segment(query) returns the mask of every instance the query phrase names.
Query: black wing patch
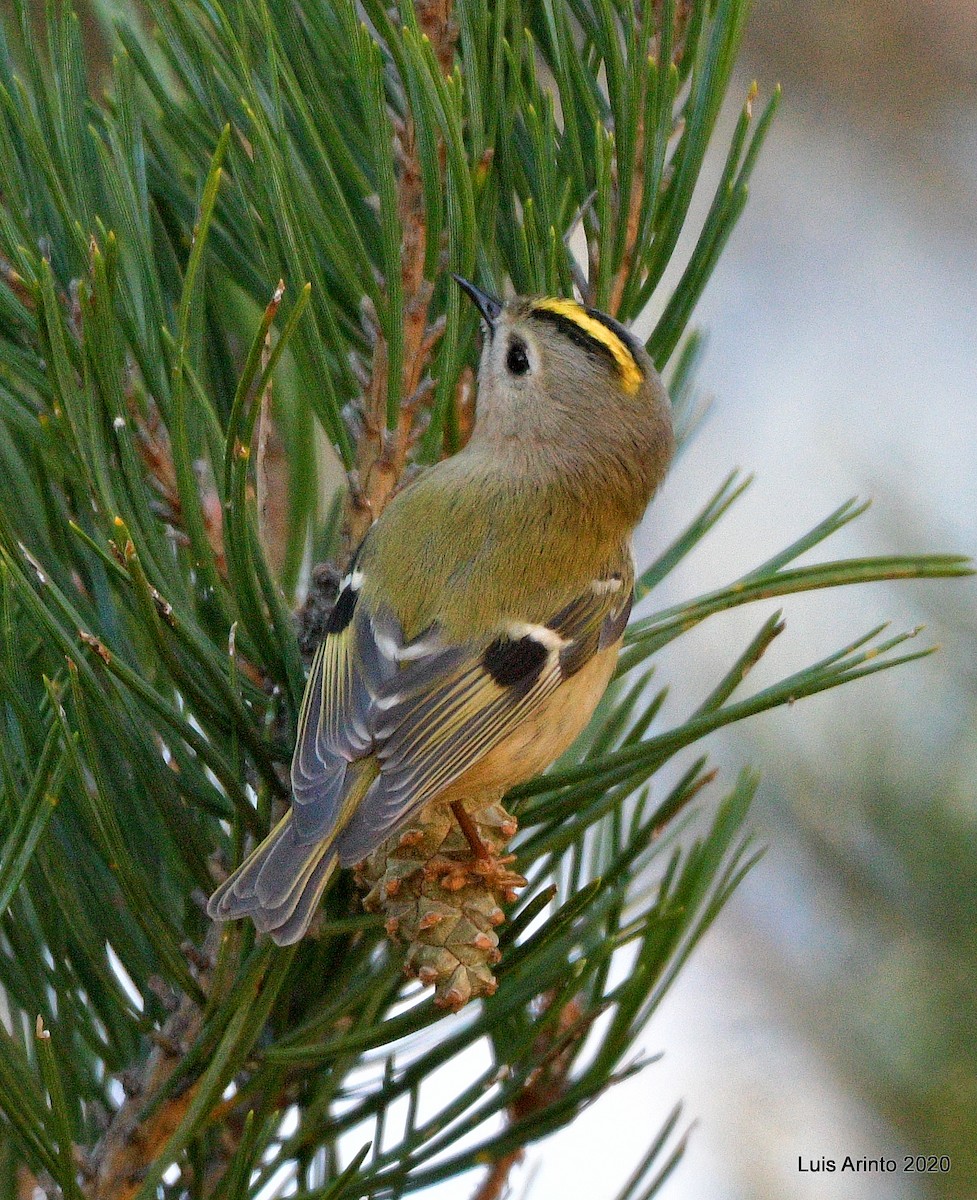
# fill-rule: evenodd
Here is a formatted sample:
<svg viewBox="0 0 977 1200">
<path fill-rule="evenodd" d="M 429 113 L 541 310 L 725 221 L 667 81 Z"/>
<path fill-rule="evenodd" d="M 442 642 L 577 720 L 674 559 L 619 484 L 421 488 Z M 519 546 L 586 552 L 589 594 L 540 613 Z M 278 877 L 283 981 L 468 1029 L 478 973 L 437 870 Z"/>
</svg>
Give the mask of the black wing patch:
<svg viewBox="0 0 977 1200">
<path fill-rule="evenodd" d="M 349 624 L 353 617 L 360 592 L 350 584 L 342 589 L 330 615 L 326 628 L 326 635 L 341 633 Z"/>
<path fill-rule="evenodd" d="M 522 691 L 528 691 L 538 679 L 548 656 L 547 648 L 529 634 L 516 639 L 503 636 L 492 642 L 485 651 L 482 660 L 485 669 L 494 682 L 501 687 L 518 688 Z"/>
</svg>

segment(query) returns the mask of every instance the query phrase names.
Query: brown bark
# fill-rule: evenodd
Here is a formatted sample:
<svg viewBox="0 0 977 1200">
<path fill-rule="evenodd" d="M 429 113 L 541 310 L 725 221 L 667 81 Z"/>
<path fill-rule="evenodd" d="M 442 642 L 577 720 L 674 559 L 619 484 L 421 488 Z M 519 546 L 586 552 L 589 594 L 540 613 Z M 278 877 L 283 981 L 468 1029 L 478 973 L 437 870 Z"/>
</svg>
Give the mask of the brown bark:
<svg viewBox="0 0 977 1200">
<path fill-rule="evenodd" d="M 509 1120 L 514 1123 L 524 1120 L 545 1109 L 566 1090 L 576 1047 L 589 1031 L 592 1021 L 599 1015 L 599 1011 L 585 1012 L 576 1000 L 571 1000 L 560 1012 L 555 1026 L 540 1034 L 534 1047 L 534 1060 L 540 1064 L 529 1076 L 525 1085 L 509 1106 Z M 518 1148 L 492 1163 L 471 1200 L 499 1200 L 506 1192 L 510 1173 L 523 1159 L 524 1151 Z M 538 1012 L 540 1017 L 546 1014 L 555 997 L 549 993 L 540 997 Z"/>
<path fill-rule="evenodd" d="M 633 265 L 643 204 L 644 171 L 643 167 L 645 127 L 644 114 L 644 91 L 648 85 L 647 73 L 642 84 L 642 96 L 639 109 L 640 116 L 635 136 L 635 168 L 627 203 L 625 247 L 621 263 L 612 281 L 608 307 L 610 315 L 616 315 L 620 307 L 625 287 Z M 618 222 L 622 221 L 620 191 L 618 193 Z"/>
<path fill-rule="evenodd" d="M 284 565 L 288 534 L 288 506 L 289 486 L 288 463 L 285 446 L 275 421 L 272 407 L 273 383 L 270 377 L 260 399 L 260 411 L 256 428 L 255 482 L 259 540 L 266 559 L 275 577 L 279 576 Z M 265 339 L 261 362 L 262 370 L 266 368 L 272 348 L 270 328 Z M 285 285 L 280 283 L 274 299 L 279 300 Z"/>
<path fill-rule="evenodd" d="M 629 194 L 626 198 L 622 196 L 618 182 L 615 196 L 617 225 L 624 221 L 626 226 L 624 251 L 621 262 L 613 277 L 607 307 L 610 315 L 617 315 L 622 301 L 625 287 L 633 267 L 643 206 L 644 171 L 645 107 L 645 93 L 649 83 L 647 71 L 642 78 L 642 94 L 638 104 L 639 121 L 635 136 L 635 169 Z M 681 0 L 676 6 L 672 35 L 672 61 L 679 64 L 684 52 L 684 39 L 689 20 L 691 7 L 687 0 Z M 659 57 L 661 5 L 656 3 L 655 32 L 652 36 L 648 52 L 655 60 Z M 590 242 L 590 279 L 596 279 L 598 266 L 596 259 L 596 242 Z"/>
<path fill-rule="evenodd" d="M 521 1162 L 524 1156 L 524 1150 L 517 1150 L 493 1163 L 474 1194 L 471 1200 L 500 1200 L 506 1193 L 510 1174 L 513 1168 Z"/>
<path fill-rule="evenodd" d="M 374 314 L 365 313 L 373 339 L 372 361 L 360 405 L 362 422 L 350 484 L 345 521 L 346 554 L 350 555 L 398 488 L 406 469 L 409 453 L 420 431 L 420 419 L 433 390 L 425 375 L 430 356 L 442 332 L 443 322 L 431 322 L 429 308 L 434 286 L 424 275 L 428 233 L 419 158 L 413 121 L 409 113 L 402 119 L 391 116 L 398 162 L 398 215 L 402 231 L 401 252 L 401 293 L 403 297 L 403 366 L 400 384 L 401 406 L 395 427 L 387 428 L 387 402 L 389 362 L 388 347 Z M 417 0 L 419 26 L 430 42 L 443 72 L 452 71 L 458 30 L 452 18 L 452 0 Z M 439 145 L 439 156 L 444 170 L 443 145 Z"/>
<path fill-rule="evenodd" d="M 92 1200 L 129 1200 L 137 1194 L 145 1175 L 181 1121 L 194 1097 L 197 1082 L 160 1100 L 180 1063 L 199 1035 L 203 1018 L 202 1010 L 192 998 L 183 996 L 154 1038 L 155 1045 L 142 1067 L 125 1079 L 126 1099 L 112 1117 L 104 1134 L 92 1153 L 85 1173 L 89 1177 L 84 1192 Z M 209 984 L 210 956 L 216 953 L 222 927 L 213 925 L 205 942 L 203 954 L 194 953 L 191 959 L 198 960 L 197 977 L 205 993 Z"/>
</svg>

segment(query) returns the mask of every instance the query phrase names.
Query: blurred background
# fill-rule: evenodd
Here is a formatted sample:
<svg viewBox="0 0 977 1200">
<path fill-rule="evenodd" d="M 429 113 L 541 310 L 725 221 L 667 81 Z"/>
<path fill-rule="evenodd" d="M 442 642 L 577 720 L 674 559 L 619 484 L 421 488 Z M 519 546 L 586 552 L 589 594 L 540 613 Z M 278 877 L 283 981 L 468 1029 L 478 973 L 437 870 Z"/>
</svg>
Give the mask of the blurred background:
<svg viewBox="0 0 977 1200">
<path fill-rule="evenodd" d="M 754 687 L 829 653 L 886 618 L 943 647 L 938 655 L 745 724 L 711 745 L 728 781 L 745 760 L 760 768 L 764 781 L 752 824 L 767 852 L 710 931 L 649 1027 L 644 1048 L 664 1057 L 617 1090 L 543 1153 L 533 1195 L 610 1196 L 677 1098 L 695 1124 L 684 1160 L 662 1191 L 665 1200 L 910 1200 L 977 1197 L 977 586 L 966 580 L 813 593 L 785 605 L 787 628 L 749 683 Z M 715 403 L 654 506 L 637 550 L 645 562 L 735 465 L 757 474 L 756 482 L 654 606 L 715 587 L 768 557 L 854 494 L 875 499 L 871 511 L 816 555 L 977 549 L 977 7 L 972 0 L 754 0 L 730 123 L 753 77 L 762 97 L 780 80 L 784 98 L 752 183 L 751 200 L 696 314 L 708 340 L 698 384 Z M 755 608 L 718 619 L 675 647 L 661 671 L 689 708 L 768 614 Z M 950 1155 L 949 1174 L 902 1174 L 904 1154 Z M 897 1174 L 840 1173 L 844 1156 L 897 1159 Z M 835 1158 L 835 1174 L 800 1172 L 797 1164 Z"/>
<path fill-rule="evenodd" d="M 664 1200 L 964 1200 L 977 1194 L 977 585 L 966 579 L 810 594 L 786 605 L 787 629 L 750 679 L 754 688 L 829 653 L 886 618 L 943 646 L 939 655 L 757 720 L 709 744 L 728 784 L 744 761 L 757 765 L 765 779 L 752 824 L 767 852 L 707 936 L 646 1032 L 645 1051 L 662 1057 L 529 1157 L 512 1182 L 515 1195 L 612 1198 L 677 1100 L 695 1123 L 684 1161 L 663 1189 Z M 821 555 L 977 549 L 977 4 L 972 0 L 756 0 L 726 121 L 728 133 L 753 77 L 763 100 L 779 80 L 784 99 L 753 179 L 752 198 L 696 314 L 708 337 L 698 385 L 714 404 L 657 501 L 637 546 L 639 564 L 664 545 L 736 465 L 758 476 L 752 488 L 652 604 L 661 606 L 722 584 L 781 549 L 853 494 L 876 499 L 871 512 L 820 550 Z M 768 614 L 755 608 L 717 618 L 662 656 L 661 675 L 673 683 L 672 717 L 693 706 Z M 896 1174 L 814 1173 L 798 1166 L 846 1157 L 896 1159 Z M 949 1174 L 903 1174 L 903 1155 L 949 1155 Z M 704 213 L 727 140 L 720 133 L 697 200 Z"/>
</svg>

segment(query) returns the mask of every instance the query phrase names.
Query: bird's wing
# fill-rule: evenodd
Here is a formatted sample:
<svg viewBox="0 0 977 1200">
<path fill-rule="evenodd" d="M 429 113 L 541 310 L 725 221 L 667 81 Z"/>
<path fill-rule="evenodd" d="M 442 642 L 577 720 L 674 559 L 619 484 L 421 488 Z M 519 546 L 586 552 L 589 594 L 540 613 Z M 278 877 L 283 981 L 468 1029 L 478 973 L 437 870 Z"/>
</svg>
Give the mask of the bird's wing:
<svg viewBox="0 0 977 1200">
<path fill-rule="evenodd" d="M 466 648 L 439 644 L 404 643 L 399 623 L 384 611 L 371 613 L 360 600 L 361 575 L 355 570 L 344 580 L 323 640 L 314 657 L 299 717 L 296 745 L 291 766 L 293 801 L 292 817 L 298 842 L 304 845 L 333 836 L 343 823 L 344 805 L 359 774 L 348 769 L 354 763 L 373 754 L 376 747 L 375 725 L 379 706 L 390 691 L 393 680 L 404 675 L 401 665 L 415 658 L 415 670 L 409 673 L 418 688 L 445 678 L 461 664 Z"/>
<path fill-rule="evenodd" d="M 382 843 L 409 814 L 419 809 L 493 749 L 600 650 L 617 642 L 628 619 L 632 580 L 619 575 L 595 581 L 544 624 L 511 623 L 492 640 L 458 645 L 446 640 L 435 626 L 408 642 L 392 612 L 358 603 L 355 574 L 341 593 L 325 639 L 314 660 L 302 709 L 292 768 L 295 831 L 301 844 L 330 837 L 345 864 L 358 861 Z M 349 763 L 373 755 L 379 773 L 366 792 L 347 805 Z"/>
</svg>

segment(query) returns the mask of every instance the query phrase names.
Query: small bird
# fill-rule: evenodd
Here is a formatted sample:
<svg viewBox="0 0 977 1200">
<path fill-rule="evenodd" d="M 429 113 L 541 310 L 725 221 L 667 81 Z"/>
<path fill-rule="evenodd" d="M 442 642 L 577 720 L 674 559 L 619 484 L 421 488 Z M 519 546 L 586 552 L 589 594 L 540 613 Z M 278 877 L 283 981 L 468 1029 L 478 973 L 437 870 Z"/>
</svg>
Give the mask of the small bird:
<svg viewBox="0 0 977 1200">
<path fill-rule="evenodd" d="M 484 321 L 475 424 L 464 450 L 430 468 L 391 501 L 363 539 L 341 588 L 309 675 L 291 768 L 292 809 L 209 900 L 208 913 L 219 921 L 247 915 L 278 944 L 294 943 L 306 932 L 334 869 L 362 861 L 431 802 L 450 807 L 473 851 L 479 855 L 478 835 L 470 814 L 498 801 L 507 789 L 544 771 L 583 731 L 610 680 L 632 604 L 634 576 L 630 537 L 668 468 L 674 447 L 670 400 L 642 344 L 614 319 L 567 298 L 515 298 L 504 303 L 455 275 Z"/>
</svg>

